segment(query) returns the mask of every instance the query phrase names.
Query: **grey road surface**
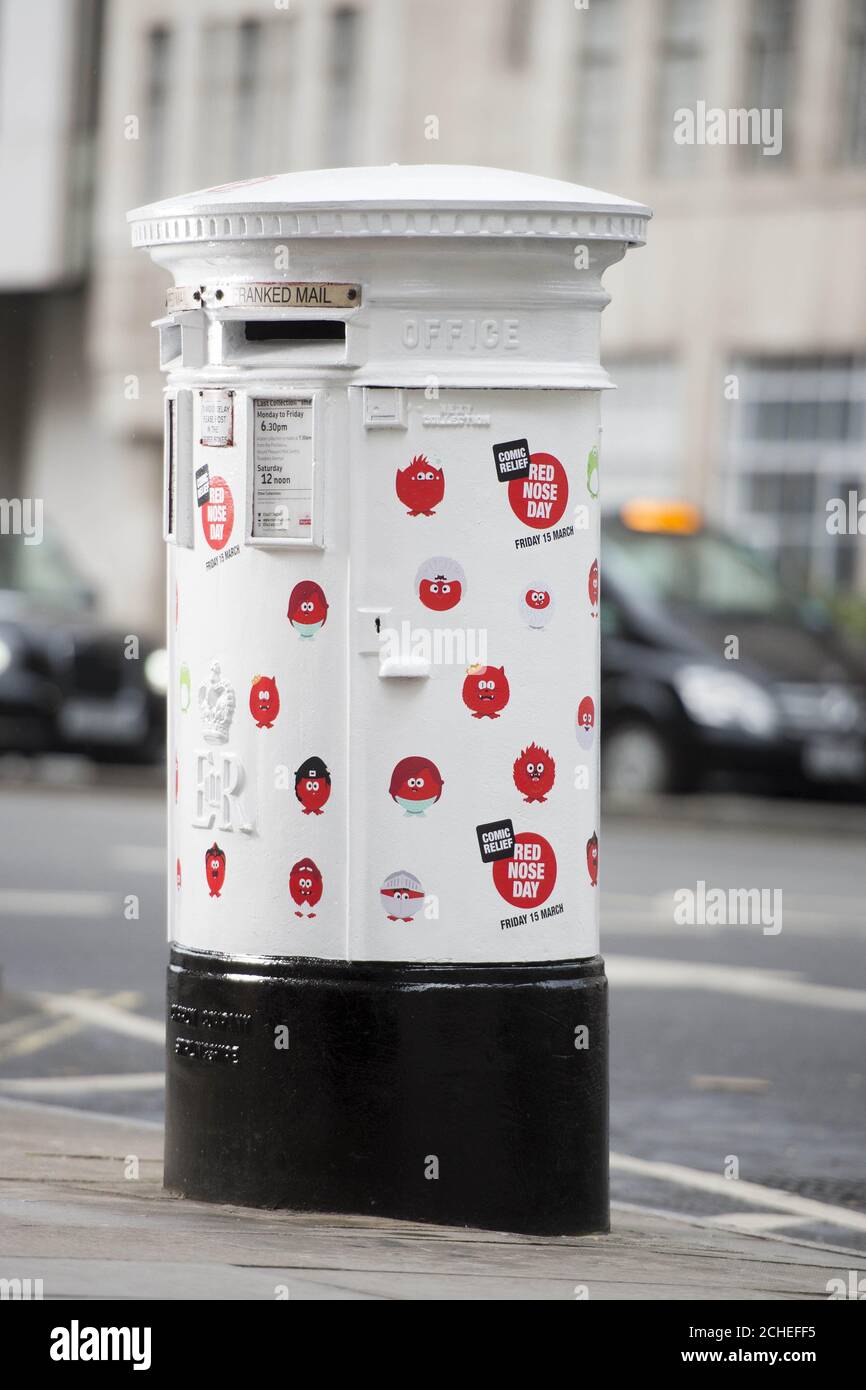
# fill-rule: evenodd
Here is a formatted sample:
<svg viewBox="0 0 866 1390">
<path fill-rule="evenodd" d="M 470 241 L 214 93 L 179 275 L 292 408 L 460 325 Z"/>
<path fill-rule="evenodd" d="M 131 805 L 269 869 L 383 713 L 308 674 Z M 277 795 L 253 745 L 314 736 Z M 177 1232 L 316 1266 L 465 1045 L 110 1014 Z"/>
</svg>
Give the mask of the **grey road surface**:
<svg viewBox="0 0 866 1390">
<path fill-rule="evenodd" d="M 711 1216 L 721 1224 L 796 1234 L 866 1251 L 866 930 L 863 841 L 837 809 L 807 808 L 789 825 L 772 808 L 721 824 L 698 804 L 693 812 L 607 818 L 602 837 L 602 941 L 612 983 L 612 1193 L 623 1202 Z M 166 951 L 164 936 L 163 802 L 157 792 L 0 787 L 0 970 L 0 1096 L 157 1119 L 162 1111 L 160 1036 Z M 727 923 L 676 920 L 687 889 L 700 906 L 700 881 L 710 890 L 764 889 L 765 918 Z M 735 916 L 758 904 L 754 897 L 724 900 Z"/>
</svg>

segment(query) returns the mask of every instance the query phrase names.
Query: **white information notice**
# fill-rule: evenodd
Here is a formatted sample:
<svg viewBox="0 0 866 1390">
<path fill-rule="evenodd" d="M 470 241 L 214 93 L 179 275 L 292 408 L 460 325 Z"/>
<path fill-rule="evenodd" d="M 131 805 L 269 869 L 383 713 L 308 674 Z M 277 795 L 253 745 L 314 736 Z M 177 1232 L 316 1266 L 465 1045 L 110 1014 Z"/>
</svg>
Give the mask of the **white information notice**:
<svg viewBox="0 0 866 1390">
<path fill-rule="evenodd" d="M 200 442 L 202 446 L 213 447 L 227 447 L 233 445 L 233 402 L 234 392 L 230 390 L 208 388 L 200 391 L 201 404 L 200 411 Z"/>
<path fill-rule="evenodd" d="M 252 537 L 267 539 L 313 539 L 313 404 L 310 398 L 293 399 L 255 399 L 254 404 L 254 473 Z"/>
</svg>

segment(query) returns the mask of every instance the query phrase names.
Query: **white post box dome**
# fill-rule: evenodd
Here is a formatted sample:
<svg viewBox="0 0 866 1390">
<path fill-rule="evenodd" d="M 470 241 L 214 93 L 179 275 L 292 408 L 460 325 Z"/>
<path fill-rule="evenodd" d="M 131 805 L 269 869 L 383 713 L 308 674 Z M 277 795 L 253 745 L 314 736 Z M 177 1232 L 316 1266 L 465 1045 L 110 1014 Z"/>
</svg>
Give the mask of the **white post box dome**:
<svg viewBox="0 0 866 1390">
<path fill-rule="evenodd" d="M 633 202 L 554 180 L 479 167 L 394 167 L 285 174 L 193 193 L 129 213 L 133 239 L 174 277 L 159 324 L 166 390 L 165 533 L 169 550 L 171 1018 L 167 1181 L 194 1196 L 345 1208 L 377 1211 L 543 1229 L 599 1228 L 606 1206 L 603 1118 L 586 1098 L 604 1073 L 603 968 L 597 954 L 598 787 L 599 397 L 609 382 L 598 357 L 603 271 L 644 238 L 649 211 Z M 497 1080 L 509 1105 L 527 1086 L 583 1130 L 593 1129 L 593 1179 L 559 1200 L 556 1174 L 587 1153 L 585 1136 L 564 1161 L 565 1136 L 535 1145 L 539 1206 L 518 1218 L 513 1193 L 532 1143 L 528 1132 L 507 1138 L 483 1100 L 491 1078 L 470 1053 L 508 1020 L 528 1055 L 543 1050 L 530 1021 L 533 989 L 557 997 L 571 1053 L 568 1076 L 505 1058 Z M 402 1113 L 400 1150 L 418 1121 L 419 1164 L 434 1141 L 420 1136 L 456 1103 L 445 1082 L 456 1075 L 469 1104 L 459 1164 L 495 1163 L 514 1166 L 483 1200 L 468 1177 L 426 1181 L 381 1148 Z M 331 1049 L 350 1025 L 394 1032 L 390 1050 L 359 1048 L 354 1099 L 328 1081 L 324 1064 L 273 1045 L 280 1022 Z M 355 1145 L 323 1180 L 321 1158 L 328 1150 L 323 1108 Z M 269 1115 L 270 1152 L 244 1150 L 244 1131 Z M 319 1115 L 299 1139 L 301 1094 Z M 292 1146 L 292 1164 L 274 1157 L 274 1135 Z M 583 1025 L 594 1035 L 585 1050 L 574 1039 Z M 353 995 L 345 1017 L 333 1001 Z"/>
</svg>

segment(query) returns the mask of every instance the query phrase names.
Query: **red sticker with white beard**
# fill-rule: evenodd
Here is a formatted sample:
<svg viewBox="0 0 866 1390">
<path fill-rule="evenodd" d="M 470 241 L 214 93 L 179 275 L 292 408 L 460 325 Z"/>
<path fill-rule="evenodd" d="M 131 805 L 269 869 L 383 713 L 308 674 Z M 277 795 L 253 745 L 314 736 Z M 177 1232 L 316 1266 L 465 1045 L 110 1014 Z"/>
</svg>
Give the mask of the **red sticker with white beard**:
<svg viewBox="0 0 866 1390">
<path fill-rule="evenodd" d="M 521 832 L 515 836 L 513 857 L 497 860 L 493 866 L 493 879 L 497 890 L 505 901 L 514 906 L 536 906 L 546 902 L 555 887 L 557 871 L 555 854 L 549 842 L 542 836 L 533 832 Z"/>
<path fill-rule="evenodd" d="M 232 493 L 226 481 L 221 476 L 215 476 L 210 479 L 209 498 L 200 509 L 205 540 L 212 550 L 221 551 L 230 539 L 234 518 L 234 507 Z"/>
<path fill-rule="evenodd" d="M 547 529 L 560 521 L 566 509 L 568 498 L 568 483 L 565 468 L 557 458 L 547 453 L 533 453 L 530 458 L 529 477 L 514 479 L 508 483 L 508 498 L 515 515 L 527 526 L 537 529 Z"/>
</svg>

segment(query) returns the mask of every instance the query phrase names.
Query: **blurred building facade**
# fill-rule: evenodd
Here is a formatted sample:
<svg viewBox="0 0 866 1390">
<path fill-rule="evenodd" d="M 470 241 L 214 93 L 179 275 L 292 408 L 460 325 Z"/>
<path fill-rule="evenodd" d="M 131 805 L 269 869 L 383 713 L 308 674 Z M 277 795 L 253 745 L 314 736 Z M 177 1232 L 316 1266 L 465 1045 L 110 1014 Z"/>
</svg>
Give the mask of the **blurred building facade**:
<svg viewBox="0 0 866 1390">
<path fill-rule="evenodd" d="M 676 492 L 700 501 L 710 516 L 775 556 L 787 577 L 815 589 L 866 589 L 866 565 L 857 536 L 830 536 L 826 526 L 826 500 L 866 489 L 866 0 L 559 0 L 183 0 L 4 1 L 0 9 L 0 93 L 15 104 L 15 123 L 0 122 L 0 154 L 25 237 L 0 243 L 0 340 L 17 350 L 2 396 L 17 424 L 5 442 L 0 489 L 45 497 L 46 514 L 115 614 L 156 623 L 161 605 L 161 385 L 150 321 L 161 313 L 165 277 L 129 248 L 125 210 L 170 194 L 282 169 L 392 162 L 453 162 L 508 166 L 582 182 L 649 202 L 656 212 L 647 249 L 609 274 L 614 301 L 602 325 L 606 361 L 620 389 L 605 400 L 603 496 Z M 766 155 L 759 144 L 676 143 L 677 111 L 782 110 L 782 150 Z M 48 160 L 38 138 L 48 122 L 40 93 L 51 84 L 26 50 L 46 21 L 22 14 L 55 7 L 52 148 L 68 155 Z M 28 188 L 38 172 L 63 245 L 38 245 L 47 215 Z M 9 173 L 9 140 L 34 152 Z M 89 247 L 81 232 L 89 205 Z"/>
</svg>

